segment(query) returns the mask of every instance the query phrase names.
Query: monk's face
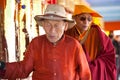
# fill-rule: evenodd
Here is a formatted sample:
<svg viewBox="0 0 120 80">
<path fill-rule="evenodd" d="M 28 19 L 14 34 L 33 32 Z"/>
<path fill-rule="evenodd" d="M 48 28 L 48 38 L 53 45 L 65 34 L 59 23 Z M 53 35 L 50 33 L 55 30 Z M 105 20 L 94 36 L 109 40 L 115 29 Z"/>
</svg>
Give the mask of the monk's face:
<svg viewBox="0 0 120 80">
<path fill-rule="evenodd" d="M 68 23 L 61 20 L 44 20 L 43 25 L 44 31 L 45 29 L 47 39 L 52 43 L 55 43 L 59 41 L 64 33 L 64 32 L 67 28 L 66 24 Z"/>
<path fill-rule="evenodd" d="M 87 13 L 82 13 L 84 14 L 76 15 L 74 18 L 76 22 L 76 24 L 78 28 L 80 31 L 81 32 L 86 31 L 88 29 L 92 22 L 92 16 L 91 15 Z"/>
</svg>

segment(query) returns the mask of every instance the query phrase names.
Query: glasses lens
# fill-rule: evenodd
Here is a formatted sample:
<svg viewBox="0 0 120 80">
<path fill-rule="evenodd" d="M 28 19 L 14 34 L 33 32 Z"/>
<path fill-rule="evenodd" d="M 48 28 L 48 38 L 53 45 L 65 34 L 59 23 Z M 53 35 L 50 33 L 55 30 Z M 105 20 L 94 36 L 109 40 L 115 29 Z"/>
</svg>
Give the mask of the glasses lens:
<svg viewBox="0 0 120 80">
<path fill-rule="evenodd" d="M 85 21 L 87 19 L 89 21 L 91 21 L 93 19 L 89 17 L 88 18 L 84 17 L 80 17 L 81 22 L 82 21 Z"/>
<path fill-rule="evenodd" d="M 82 21 L 85 21 L 86 19 L 86 17 L 80 17 L 81 22 Z"/>
<path fill-rule="evenodd" d="M 91 19 L 90 17 L 86 20 L 91 21 L 92 21 L 92 17 Z"/>
</svg>

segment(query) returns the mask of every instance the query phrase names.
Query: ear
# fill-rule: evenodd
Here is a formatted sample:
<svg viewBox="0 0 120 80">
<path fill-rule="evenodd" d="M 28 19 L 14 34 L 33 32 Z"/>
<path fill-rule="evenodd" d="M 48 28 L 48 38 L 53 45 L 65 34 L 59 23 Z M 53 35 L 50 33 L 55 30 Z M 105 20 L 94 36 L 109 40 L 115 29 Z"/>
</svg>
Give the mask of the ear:
<svg viewBox="0 0 120 80">
<path fill-rule="evenodd" d="M 68 28 L 68 22 L 65 22 L 65 30 L 64 28 L 65 32 Z"/>
</svg>

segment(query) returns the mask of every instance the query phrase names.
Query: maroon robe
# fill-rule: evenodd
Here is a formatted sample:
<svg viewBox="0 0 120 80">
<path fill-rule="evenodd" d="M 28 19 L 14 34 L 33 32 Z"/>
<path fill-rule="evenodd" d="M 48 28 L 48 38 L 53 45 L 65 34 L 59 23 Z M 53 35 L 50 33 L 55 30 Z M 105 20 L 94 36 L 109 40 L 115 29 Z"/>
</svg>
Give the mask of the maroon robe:
<svg viewBox="0 0 120 80">
<path fill-rule="evenodd" d="M 116 80 L 116 71 L 115 56 L 115 51 L 112 43 L 110 39 L 105 34 L 97 25 L 92 25 L 90 28 L 90 30 L 87 36 L 87 37 L 82 45 L 83 45 L 84 50 L 86 54 L 86 56 L 88 60 L 90 69 L 91 69 L 92 79 L 93 80 Z M 76 26 L 66 32 L 66 34 L 70 35 L 71 36 L 72 36 L 78 40 L 81 40 L 79 39 L 81 34 L 79 34 L 78 29 L 77 31 Z"/>
</svg>

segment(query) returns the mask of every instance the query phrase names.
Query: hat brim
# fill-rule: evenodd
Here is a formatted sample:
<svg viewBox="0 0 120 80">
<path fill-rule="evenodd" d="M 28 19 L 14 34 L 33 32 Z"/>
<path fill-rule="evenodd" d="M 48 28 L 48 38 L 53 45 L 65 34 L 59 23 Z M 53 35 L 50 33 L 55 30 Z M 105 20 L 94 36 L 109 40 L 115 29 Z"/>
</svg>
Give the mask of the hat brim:
<svg viewBox="0 0 120 80">
<path fill-rule="evenodd" d="M 73 15 L 72 14 L 73 17 L 80 14 L 84 13 L 88 13 L 91 14 L 92 17 L 102 17 L 100 14 L 91 8 L 85 5 L 75 5 L 75 9 Z"/>
<path fill-rule="evenodd" d="M 37 15 L 33 18 L 37 21 L 41 21 L 46 19 L 53 20 L 62 20 L 70 22 L 75 22 L 71 19 L 69 19 L 65 17 L 63 17 L 56 15 Z"/>
<path fill-rule="evenodd" d="M 73 27 L 75 25 L 75 21 L 74 20 L 63 17 L 62 17 L 55 15 L 36 15 L 34 18 L 37 23 L 41 26 L 43 26 L 42 23 L 44 20 L 62 20 L 68 22 L 68 27 L 69 29 Z"/>
</svg>

